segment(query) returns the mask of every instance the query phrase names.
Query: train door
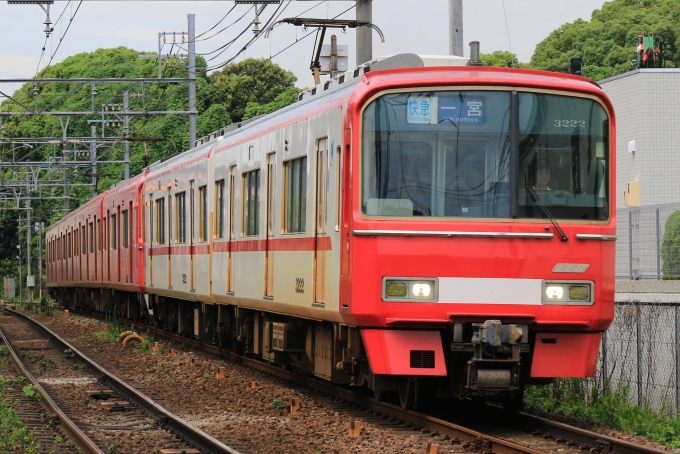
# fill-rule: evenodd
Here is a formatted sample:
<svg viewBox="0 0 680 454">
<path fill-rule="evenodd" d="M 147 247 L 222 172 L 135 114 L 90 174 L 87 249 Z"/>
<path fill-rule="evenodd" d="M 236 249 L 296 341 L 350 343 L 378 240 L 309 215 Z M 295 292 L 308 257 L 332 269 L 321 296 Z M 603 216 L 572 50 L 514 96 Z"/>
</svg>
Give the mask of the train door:
<svg viewBox="0 0 680 454">
<path fill-rule="evenodd" d="M 195 212 L 195 197 L 194 180 L 190 180 L 190 216 L 189 220 L 190 226 L 189 245 L 190 263 L 190 289 L 195 291 L 195 273 L 194 246 L 195 238 L 194 240 Z"/>
<path fill-rule="evenodd" d="M 154 235 L 154 227 L 155 229 L 154 219 L 153 194 L 149 194 L 148 211 L 148 216 L 149 222 L 148 226 L 149 232 L 148 243 L 149 275 L 149 285 L 153 287 L 153 267 L 154 255 L 153 251 Z"/>
<path fill-rule="evenodd" d="M 133 207 L 133 203 L 129 201 L 129 206 L 128 210 L 130 219 L 129 220 L 129 235 L 127 240 L 129 257 L 129 271 L 130 275 L 129 282 L 132 284 L 136 283 L 137 273 L 136 266 L 137 264 L 135 259 L 136 253 L 136 222 L 137 206 Z"/>
<path fill-rule="evenodd" d="M 275 164 L 276 153 L 270 153 L 267 157 L 267 181 L 266 204 L 266 223 L 265 260 L 265 286 L 264 296 L 273 297 L 274 260 L 272 243 L 274 238 L 274 218 L 275 196 L 275 181 L 276 169 Z"/>
<path fill-rule="evenodd" d="M 316 214 L 315 218 L 314 265 L 314 303 L 321 304 L 325 303 L 326 252 L 324 247 L 327 225 L 328 168 L 328 155 L 327 138 L 317 140 L 316 155 L 316 185 L 315 210 Z"/>
<path fill-rule="evenodd" d="M 230 169 L 229 180 L 229 198 L 228 202 L 229 206 L 228 233 L 227 237 L 228 241 L 228 257 L 227 280 L 227 294 L 233 294 L 234 290 L 233 275 L 234 277 L 233 266 L 233 252 L 235 237 L 235 229 L 234 231 L 235 223 L 235 196 L 236 174 L 236 166 L 232 166 Z"/>
<path fill-rule="evenodd" d="M 173 240 L 173 219 L 172 200 L 172 196 L 171 191 L 169 186 L 168 190 L 168 194 L 167 198 L 168 202 L 168 241 L 167 276 L 168 288 L 172 288 L 172 249 L 171 245 Z"/>
</svg>

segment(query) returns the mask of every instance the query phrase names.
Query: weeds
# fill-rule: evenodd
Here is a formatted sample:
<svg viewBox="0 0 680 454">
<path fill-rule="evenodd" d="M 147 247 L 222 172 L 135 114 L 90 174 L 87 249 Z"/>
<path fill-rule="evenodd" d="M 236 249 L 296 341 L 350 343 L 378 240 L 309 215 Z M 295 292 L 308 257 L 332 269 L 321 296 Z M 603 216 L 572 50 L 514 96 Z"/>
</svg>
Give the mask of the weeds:
<svg viewBox="0 0 680 454">
<path fill-rule="evenodd" d="M 41 396 L 41 395 L 37 387 L 33 385 L 27 385 L 22 388 L 22 392 L 23 396 L 27 398 L 36 400 L 40 400 Z"/>
<path fill-rule="evenodd" d="M 277 410 L 281 410 L 284 408 L 284 404 L 282 399 L 281 398 L 277 398 L 273 400 L 271 404 L 272 409 Z"/>
<path fill-rule="evenodd" d="M 107 449 L 107 454 L 115 454 L 117 453 L 118 443 L 112 443 Z"/>
<path fill-rule="evenodd" d="M 187 352 L 189 351 L 190 347 L 189 341 L 188 339 L 184 341 L 181 346 L 182 351 Z"/>
<path fill-rule="evenodd" d="M 596 386 L 589 387 L 585 380 L 571 379 L 556 379 L 552 385 L 540 386 L 528 386 L 525 395 L 525 403 L 527 408 L 562 414 L 595 423 L 603 424 L 613 428 L 636 434 L 667 445 L 673 448 L 680 448 L 680 440 L 676 434 L 680 434 L 680 417 L 655 412 L 646 404 L 640 406 L 631 404 L 629 397 L 629 390 L 625 387 L 612 391 L 607 380 L 602 390 Z"/>
<path fill-rule="evenodd" d="M 88 365 L 85 363 L 77 363 L 72 366 L 72 370 L 83 371 L 87 369 Z"/>
<path fill-rule="evenodd" d="M 149 351 L 150 347 L 149 341 L 147 340 L 143 341 L 145 342 L 139 344 L 139 348 L 140 352 L 145 353 Z"/>
<path fill-rule="evenodd" d="M 64 354 L 67 359 L 71 359 L 75 358 L 75 352 L 72 352 L 74 351 L 70 349 L 66 349 L 64 352 Z"/>
<path fill-rule="evenodd" d="M 9 453 L 18 452 L 29 454 L 38 454 L 39 444 L 34 435 L 33 431 L 27 429 L 23 423 L 18 417 L 15 408 L 7 404 L 4 400 L 0 400 L 0 451 Z"/>
<path fill-rule="evenodd" d="M 204 373 L 202 377 L 205 382 L 207 382 L 209 379 L 210 375 L 208 373 Z"/>
<path fill-rule="evenodd" d="M 161 378 L 162 380 L 162 366 L 161 362 L 157 362 L 156 373 L 156 378 L 160 380 Z"/>
</svg>

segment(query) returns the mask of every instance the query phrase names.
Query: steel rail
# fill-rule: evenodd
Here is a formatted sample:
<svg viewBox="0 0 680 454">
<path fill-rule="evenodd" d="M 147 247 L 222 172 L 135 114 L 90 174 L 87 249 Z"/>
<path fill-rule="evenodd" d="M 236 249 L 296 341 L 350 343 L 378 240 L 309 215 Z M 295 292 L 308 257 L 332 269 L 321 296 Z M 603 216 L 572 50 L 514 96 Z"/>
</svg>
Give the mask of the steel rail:
<svg viewBox="0 0 680 454">
<path fill-rule="evenodd" d="M 202 451 L 214 454 L 239 454 L 238 452 L 197 428 L 190 425 L 180 418 L 159 405 L 154 401 L 99 365 L 81 352 L 73 345 L 33 318 L 19 312 L 6 308 L 6 311 L 28 321 L 50 336 L 64 348 L 71 349 L 80 360 L 88 364 L 89 369 L 103 378 L 102 382 L 116 389 L 160 421 L 165 428 L 179 435 Z"/>
<path fill-rule="evenodd" d="M 203 351 L 221 356 L 227 355 L 250 367 L 348 401 L 374 411 L 380 412 L 412 424 L 436 430 L 441 434 L 447 434 L 460 440 L 474 443 L 476 448 L 505 454 L 516 453 L 537 453 L 540 452 L 502 439 L 486 436 L 473 430 L 439 419 L 411 411 L 406 411 L 395 405 L 378 401 L 372 398 L 312 377 L 281 369 L 256 359 L 245 357 L 226 351 L 218 346 L 206 344 L 174 333 L 158 330 L 159 335 L 174 341 L 187 342 Z M 619 439 L 525 413 L 519 413 L 519 417 L 527 426 L 540 431 L 546 435 L 587 446 L 592 449 L 591 453 L 622 454 L 668 454 L 668 451 Z M 101 319 L 105 318 L 103 314 L 81 310 L 77 313 Z M 153 330 L 153 327 L 132 320 L 122 319 L 148 330 Z"/>
<path fill-rule="evenodd" d="M 95 442 L 86 435 L 57 405 L 39 383 L 26 368 L 16 353 L 9 341 L 4 332 L 0 328 L 0 335 L 5 345 L 8 349 L 13 363 L 15 367 L 20 373 L 24 375 L 29 383 L 39 390 L 41 403 L 54 415 L 58 418 L 60 423 L 66 434 L 78 447 L 88 453 L 95 454 L 104 454 L 104 452 L 97 446 Z"/>
</svg>

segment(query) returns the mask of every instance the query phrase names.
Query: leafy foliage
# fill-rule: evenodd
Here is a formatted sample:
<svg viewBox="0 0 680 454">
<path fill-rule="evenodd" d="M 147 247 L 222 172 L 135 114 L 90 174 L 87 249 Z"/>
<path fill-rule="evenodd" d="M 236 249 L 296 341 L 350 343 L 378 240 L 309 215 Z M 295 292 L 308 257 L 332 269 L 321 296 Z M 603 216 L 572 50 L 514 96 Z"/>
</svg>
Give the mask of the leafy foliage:
<svg viewBox="0 0 680 454">
<path fill-rule="evenodd" d="M 676 211 L 668 217 L 665 225 L 662 246 L 662 267 L 665 280 L 672 280 L 680 278 L 680 211 Z"/>
<path fill-rule="evenodd" d="M 233 121 L 238 122 L 244 120 L 248 103 L 267 104 L 274 102 L 278 96 L 290 89 L 297 80 L 292 73 L 283 69 L 269 60 L 263 59 L 249 59 L 227 66 L 224 70 L 213 73 L 209 78 L 215 92 L 212 96 L 211 102 L 223 105 L 229 113 Z"/>
<path fill-rule="evenodd" d="M 480 59 L 485 66 L 498 67 L 514 67 L 516 68 L 527 67 L 527 65 L 519 62 L 516 54 L 512 53 L 508 51 L 502 51 L 498 50 L 488 54 L 481 54 Z"/>
<path fill-rule="evenodd" d="M 197 55 L 197 136 L 201 137 L 244 118 L 247 107 L 255 115 L 282 107 L 297 99 L 294 75 L 266 59 L 247 59 L 208 76 L 205 60 Z M 143 104 L 147 110 L 188 110 L 188 88 L 186 84 L 145 83 L 143 98 L 141 84 L 96 83 L 97 94 L 93 102 L 91 85 L 76 82 L 53 84 L 37 82 L 38 108 L 66 111 L 90 111 L 93 105 L 98 114 L 71 117 L 68 126 L 68 136 L 90 138 L 92 133 L 88 120 L 101 120 L 101 105 L 123 104 L 123 91 L 129 90 L 129 109 L 139 111 Z M 157 78 L 157 60 L 137 58 L 140 52 L 122 47 L 74 55 L 42 71 L 38 78 Z M 130 142 L 130 175 L 137 175 L 150 163 L 189 148 L 188 115 L 132 116 L 130 127 L 132 137 L 160 137 L 168 140 L 148 143 L 148 157 L 142 142 Z M 12 210 L 0 210 L 0 276 L 18 276 L 17 243 L 26 244 L 25 231 L 17 235 L 17 217 L 26 213 Z M 63 135 L 59 117 L 46 115 L 15 115 L 3 121 L 6 137 L 58 137 Z M 33 201 L 33 215 L 36 221 L 45 221 L 46 227 L 63 216 L 62 188 L 40 188 L 34 195 L 42 199 Z M 45 160 L 63 157 L 62 145 L 51 145 L 41 148 L 15 147 L 3 141 L 0 145 L 0 162 L 15 159 Z M 20 112 L 35 106 L 34 85 L 28 82 L 12 95 L 19 105 L 8 99 L 0 103 L 0 110 Z M 123 165 L 118 163 L 97 165 L 97 192 L 101 193 L 123 178 Z M 186 61 L 166 58 L 163 62 L 162 75 L 167 78 L 187 78 Z M 74 210 L 93 195 L 90 187 L 71 186 L 70 210 Z M 123 157 L 123 142 L 98 148 L 100 160 L 120 161 Z M 123 136 L 122 116 L 117 109 L 105 111 L 105 119 L 120 122 L 120 126 L 103 126 L 107 137 Z M 90 166 L 85 163 L 69 175 L 73 184 L 92 182 Z M 0 173 L 0 182 L 11 178 L 13 169 Z M 89 143 L 76 145 L 77 150 L 89 150 Z M 32 248 L 37 251 L 37 235 L 33 235 Z M 33 254 L 33 266 L 37 270 L 37 256 Z M 101 136 L 102 128 L 99 124 L 96 135 Z M 73 90 L 72 96 L 63 97 Z"/>
<path fill-rule="evenodd" d="M 656 39 L 663 38 L 667 45 L 666 54 L 666 67 L 676 67 L 680 61 L 680 36 L 678 32 L 680 24 L 680 0 L 614 0 L 604 4 L 601 10 L 594 10 L 590 21 L 579 19 L 572 23 L 564 24 L 537 45 L 531 60 L 531 68 L 553 71 L 560 71 L 562 67 L 568 65 L 571 58 L 582 57 L 583 61 L 582 72 L 584 76 L 597 80 L 626 72 L 632 69 L 631 63 L 638 40 L 638 36 L 643 33 L 652 33 Z"/>
<path fill-rule="evenodd" d="M 680 440 L 677 436 L 680 431 L 680 416 L 673 415 L 669 412 L 656 413 L 646 405 L 640 406 L 631 404 L 627 388 L 622 388 L 612 392 L 606 382 L 603 390 L 595 386 L 589 389 L 587 380 L 571 379 L 556 379 L 552 385 L 540 386 L 528 386 L 525 395 L 525 404 L 527 408 L 566 415 L 587 421 L 606 425 L 610 427 L 646 437 L 674 448 L 680 448 Z"/>
</svg>

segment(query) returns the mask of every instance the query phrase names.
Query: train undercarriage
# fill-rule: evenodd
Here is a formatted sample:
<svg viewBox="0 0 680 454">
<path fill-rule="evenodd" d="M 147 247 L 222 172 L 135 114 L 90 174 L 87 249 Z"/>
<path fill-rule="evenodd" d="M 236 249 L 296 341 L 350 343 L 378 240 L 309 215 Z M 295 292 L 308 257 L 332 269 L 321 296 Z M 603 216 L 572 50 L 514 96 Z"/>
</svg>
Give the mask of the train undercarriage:
<svg viewBox="0 0 680 454">
<path fill-rule="evenodd" d="M 449 329 L 440 330 L 445 356 L 447 376 L 419 376 L 376 374 L 372 373 L 359 328 L 346 325 L 322 322 L 223 304 L 210 304 L 108 289 L 66 288 L 52 288 L 49 294 L 65 308 L 102 313 L 141 323 L 225 348 L 238 354 L 258 358 L 281 367 L 321 378 L 337 384 L 362 387 L 372 390 L 376 399 L 398 403 L 402 408 L 423 410 L 438 404 L 469 398 L 481 398 L 495 402 L 512 411 L 521 409 L 525 384 L 530 383 L 531 346 L 536 338 L 526 324 L 504 324 L 497 320 L 488 320 L 483 323 L 462 322 L 450 324 Z"/>
</svg>

